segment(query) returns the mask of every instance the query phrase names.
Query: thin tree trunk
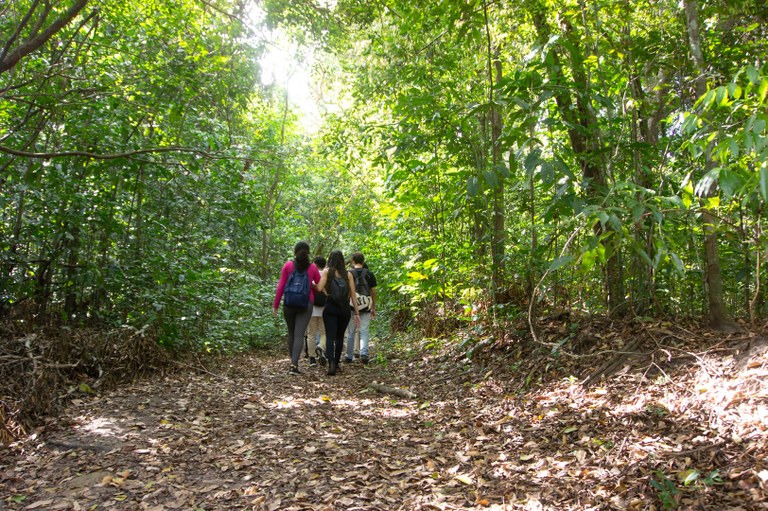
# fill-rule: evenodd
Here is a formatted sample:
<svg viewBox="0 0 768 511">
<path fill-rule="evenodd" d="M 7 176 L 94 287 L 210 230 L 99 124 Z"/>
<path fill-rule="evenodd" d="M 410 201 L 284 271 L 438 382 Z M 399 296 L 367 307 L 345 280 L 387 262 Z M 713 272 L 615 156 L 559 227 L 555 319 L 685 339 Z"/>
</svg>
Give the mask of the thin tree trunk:
<svg viewBox="0 0 768 511">
<path fill-rule="evenodd" d="M 498 49 L 493 49 L 488 18 L 488 5 L 484 2 L 484 11 L 487 46 L 487 55 L 491 134 L 491 158 L 492 172 L 498 177 L 492 191 L 492 235 L 491 246 L 492 266 L 491 285 L 494 296 L 505 288 L 505 245 L 506 241 L 505 224 L 505 195 L 504 176 L 498 171 L 502 161 L 502 152 L 499 140 L 502 134 L 503 122 L 499 108 L 495 105 L 494 94 L 494 86 L 501 82 L 502 72 L 502 65 L 498 55 Z"/>
<path fill-rule="evenodd" d="M 606 185 L 604 165 L 599 155 L 599 131 L 596 118 L 590 103 L 588 85 L 588 78 L 583 65 L 584 57 L 579 49 L 580 39 L 573 34 L 572 28 L 567 22 L 564 27 L 564 34 L 569 41 L 571 69 L 574 82 L 583 88 L 583 94 L 578 94 L 575 106 L 571 92 L 567 86 L 559 87 L 555 94 L 555 100 L 560 114 L 568 128 L 568 134 L 572 149 L 580 165 L 586 194 L 593 198 L 598 197 L 598 191 Z M 624 300 L 623 278 L 619 255 L 619 246 L 617 234 L 603 239 L 609 256 L 604 269 L 608 311 L 612 314 L 621 312 Z M 550 40 L 551 31 L 546 20 L 548 14 L 545 6 L 540 3 L 533 6 L 531 11 L 533 22 L 538 34 L 539 41 L 544 44 Z M 563 73 L 563 64 L 557 51 L 551 50 L 547 71 L 551 82 L 557 84 L 566 84 L 568 81 Z M 601 237 L 605 230 L 598 223 L 595 227 L 595 235 Z"/>
<path fill-rule="evenodd" d="M 717 330 L 729 332 L 740 330 L 727 311 L 723 298 L 723 287 L 718 245 L 718 219 L 703 203 L 702 214 L 704 237 L 705 269 L 705 279 L 707 287 L 710 325 Z M 689 46 L 696 70 L 698 74 L 694 82 L 696 94 L 700 97 L 706 93 L 707 86 L 705 77 L 706 65 L 701 45 L 701 39 L 698 21 L 698 4 L 696 0 L 683 0 Z M 705 174 L 715 166 L 708 149 L 706 157 Z M 706 192 L 704 199 L 711 197 L 715 192 L 714 185 Z"/>
</svg>

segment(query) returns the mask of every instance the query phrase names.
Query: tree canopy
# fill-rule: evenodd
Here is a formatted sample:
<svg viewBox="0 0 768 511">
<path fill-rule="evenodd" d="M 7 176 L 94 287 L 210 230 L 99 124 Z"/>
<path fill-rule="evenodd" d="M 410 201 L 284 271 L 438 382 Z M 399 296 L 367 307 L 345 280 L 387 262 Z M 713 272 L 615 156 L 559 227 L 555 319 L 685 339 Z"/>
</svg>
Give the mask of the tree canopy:
<svg viewBox="0 0 768 511">
<path fill-rule="evenodd" d="M 768 194 L 766 154 L 766 6 L 757 0 L 596 3 L 573 0 L 497 3 L 485 0 L 443 1 L 422 5 L 402 1 L 317 3 L 274 0 L 255 6 L 239 1 L 113 2 L 17 0 L 2 7 L 0 53 L 0 181 L 2 185 L 0 253 L 3 317 L 30 327 L 51 324 L 151 327 L 161 345 L 233 351 L 272 340 L 279 333 L 268 312 L 278 270 L 296 240 L 307 239 L 315 253 L 362 250 L 380 274 L 382 298 L 395 318 L 438 312 L 444 320 L 467 321 L 478 309 L 496 318 L 526 317 L 535 336 L 536 318 L 546 311 L 570 310 L 612 316 L 700 316 L 722 329 L 735 329 L 734 317 L 756 322 L 765 317 L 763 210 Z M 321 130 L 308 133 L 281 85 L 262 85 L 259 58 L 269 51 L 268 29 L 289 36 L 312 59 L 313 87 L 324 114 Z"/>
</svg>

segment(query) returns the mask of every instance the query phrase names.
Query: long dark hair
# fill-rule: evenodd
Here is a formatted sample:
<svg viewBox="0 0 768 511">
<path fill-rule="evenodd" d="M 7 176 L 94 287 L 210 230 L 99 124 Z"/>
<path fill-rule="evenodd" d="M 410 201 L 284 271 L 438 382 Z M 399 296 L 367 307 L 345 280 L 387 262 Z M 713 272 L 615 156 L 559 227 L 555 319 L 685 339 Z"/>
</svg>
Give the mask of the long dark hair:
<svg viewBox="0 0 768 511">
<path fill-rule="evenodd" d="M 326 290 L 330 292 L 330 283 L 336 275 L 329 272 L 338 272 L 338 276 L 346 277 L 347 270 L 346 269 L 344 257 L 342 252 L 337 250 L 330 253 L 327 263 L 327 267 L 329 271 L 328 279 L 326 283 Z"/>
<path fill-rule="evenodd" d="M 304 241 L 300 241 L 295 245 L 294 250 L 294 259 L 296 268 L 300 271 L 305 271 L 309 268 L 310 264 L 309 250 L 310 248 L 308 243 Z"/>
</svg>

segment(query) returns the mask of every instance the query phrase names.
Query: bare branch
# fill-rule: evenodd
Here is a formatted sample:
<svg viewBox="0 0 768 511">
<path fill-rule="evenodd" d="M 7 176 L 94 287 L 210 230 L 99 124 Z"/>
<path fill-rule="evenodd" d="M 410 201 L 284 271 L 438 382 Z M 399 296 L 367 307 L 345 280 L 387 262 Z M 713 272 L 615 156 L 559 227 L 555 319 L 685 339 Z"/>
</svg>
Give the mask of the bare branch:
<svg viewBox="0 0 768 511">
<path fill-rule="evenodd" d="M 150 148 L 120 153 L 105 154 L 101 154 L 84 151 L 70 151 L 41 153 L 16 150 L 2 145 L 0 145 L 0 152 L 26 158 L 47 159 L 66 157 L 74 157 L 78 156 L 100 160 L 110 160 L 124 158 L 129 158 L 137 155 L 153 153 L 161 153 L 178 152 L 198 154 L 202 156 L 211 157 L 209 153 L 197 149 L 173 146 L 158 148 Z"/>
<path fill-rule="evenodd" d="M 3 49 L 0 53 L 0 62 L 4 60 L 10 48 L 17 39 L 24 28 L 30 20 L 33 13 L 38 6 L 40 0 L 35 0 L 24 17 L 19 24 L 16 29 L 14 33 L 6 42 L 6 44 Z"/>
<path fill-rule="evenodd" d="M 89 0 L 77 0 L 70 8 L 50 25 L 38 34 L 23 42 L 15 49 L 4 56 L 0 62 L 0 74 L 4 73 L 15 66 L 21 59 L 40 48 L 43 45 L 52 37 L 74 19 L 87 4 Z"/>
</svg>

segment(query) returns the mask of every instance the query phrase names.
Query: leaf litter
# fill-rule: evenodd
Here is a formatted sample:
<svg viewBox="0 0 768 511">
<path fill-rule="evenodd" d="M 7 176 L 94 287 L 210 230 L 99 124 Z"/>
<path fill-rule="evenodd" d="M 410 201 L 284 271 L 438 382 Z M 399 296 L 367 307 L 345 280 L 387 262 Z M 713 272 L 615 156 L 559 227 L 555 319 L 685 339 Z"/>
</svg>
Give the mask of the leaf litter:
<svg viewBox="0 0 768 511">
<path fill-rule="evenodd" d="M 669 340 L 651 345 L 639 359 L 630 359 L 612 376 L 586 387 L 579 382 L 605 359 L 565 360 L 546 371 L 535 357 L 522 355 L 515 342 L 502 343 L 471 360 L 446 348 L 372 365 L 350 364 L 332 378 L 320 368 L 304 368 L 301 376 L 288 375 L 288 358 L 275 354 L 255 353 L 229 358 L 212 373 L 181 372 L 140 381 L 71 401 L 64 414 L 48 421 L 27 438 L 0 452 L 0 507 L 12 510 L 318 510 L 471 510 L 768 509 L 766 443 L 768 424 L 768 344 L 759 337 L 718 339 L 699 333 L 675 353 Z M 617 349 L 618 336 L 604 335 L 591 350 Z M 401 389 L 413 399 L 374 390 L 372 381 L 388 389 Z"/>
</svg>

